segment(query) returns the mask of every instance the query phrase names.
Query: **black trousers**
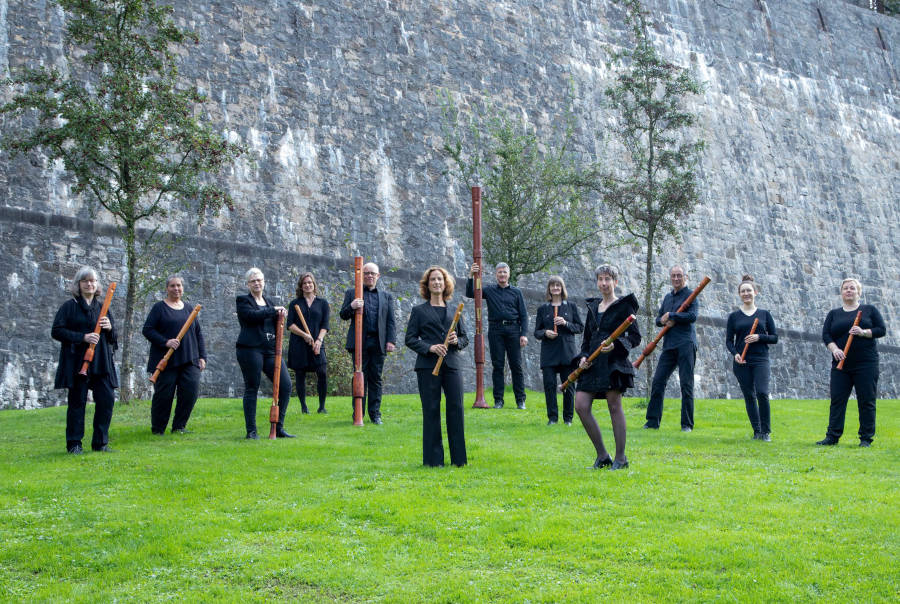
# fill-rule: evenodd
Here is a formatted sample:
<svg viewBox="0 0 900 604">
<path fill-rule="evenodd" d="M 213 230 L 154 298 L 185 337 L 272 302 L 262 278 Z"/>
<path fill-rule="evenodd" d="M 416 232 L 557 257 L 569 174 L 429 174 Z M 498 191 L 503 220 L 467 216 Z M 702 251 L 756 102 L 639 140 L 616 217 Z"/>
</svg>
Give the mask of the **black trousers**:
<svg viewBox="0 0 900 604">
<path fill-rule="evenodd" d="M 327 397 L 327 364 L 323 364 L 315 367 L 314 371 L 317 378 L 317 390 L 319 401 L 319 408 L 324 410 Z M 306 374 L 309 372 L 305 370 L 295 370 L 295 385 L 299 401 L 303 410 L 307 410 L 306 397 Z"/>
<path fill-rule="evenodd" d="M 872 441 L 875 433 L 876 407 L 876 393 L 879 374 L 878 365 L 840 370 L 832 367 L 830 379 L 830 392 L 831 398 L 827 438 L 837 441 L 842 436 L 844 428 L 846 409 L 851 392 L 855 388 L 858 401 L 859 419 L 859 437 L 861 441 Z"/>
<path fill-rule="evenodd" d="M 457 371 L 443 366 L 438 376 L 433 376 L 430 369 L 417 369 L 416 373 L 423 414 L 423 464 L 427 466 L 444 466 L 444 451 L 442 442 L 440 412 L 441 390 L 444 392 L 447 433 L 451 463 L 457 466 L 464 466 L 467 462 L 464 432 L 463 395 L 462 375 Z"/>
<path fill-rule="evenodd" d="M 678 367 L 681 391 L 681 426 L 690 428 L 694 427 L 694 399 L 693 395 L 694 377 L 694 370 L 697 348 L 692 342 L 676 348 L 663 350 L 658 360 L 651 387 L 651 393 L 646 416 L 647 423 L 653 427 L 659 427 L 663 410 L 663 400 L 667 382 L 676 367 Z"/>
<path fill-rule="evenodd" d="M 153 433 L 161 433 L 165 432 L 169 419 L 173 400 L 177 395 L 177 399 L 172 426 L 173 430 L 185 428 L 198 397 L 201 371 L 198 367 L 191 363 L 176 367 L 167 367 L 158 377 L 154 387 L 154 392 L 151 403 L 151 429 Z"/>
<path fill-rule="evenodd" d="M 507 355 L 512 377 L 515 400 L 517 404 L 524 403 L 526 398 L 525 389 L 525 383 L 520 342 L 521 329 L 519 325 L 509 325 L 491 324 L 488 333 L 488 340 L 492 366 L 492 384 L 494 403 L 503 403 L 505 384 L 504 369 Z"/>
<path fill-rule="evenodd" d="M 84 435 L 86 406 L 88 390 L 92 391 L 95 405 L 95 410 L 93 420 L 93 432 L 91 444 L 92 449 L 97 450 L 109 443 L 109 429 L 115 400 L 114 389 L 111 385 L 107 376 L 91 376 L 87 377 L 76 375 L 74 385 L 68 389 L 66 423 L 66 432 L 67 450 L 76 445 L 80 445 Z"/>
<path fill-rule="evenodd" d="M 733 372 L 737 379 L 744 397 L 746 410 L 754 433 L 768 434 L 771 432 L 769 390 L 770 366 L 768 359 L 762 361 L 748 362 L 742 365 L 733 361 Z"/>
<path fill-rule="evenodd" d="M 256 348 L 236 348 L 236 356 L 243 375 L 244 385 L 243 404 L 246 432 L 256 431 L 256 412 L 258 391 L 261 383 L 261 374 L 264 373 L 271 381 L 274 377 L 275 357 L 274 352 Z M 280 371 L 279 400 L 279 415 L 278 428 L 283 429 L 284 421 L 290 397 L 292 387 L 286 364 L 282 357 L 282 366 Z"/>
<path fill-rule="evenodd" d="M 557 404 L 558 384 L 562 383 L 575 368 L 570 365 L 558 365 L 560 366 L 543 367 L 542 372 L 543 384 L 545 395 L 548 419 L 552 421 L 558 421 L 558 409 Z M 563 420 L 570 423 L 573 419 L 574 409 L 575 383 L 569 385 L 563 393 Z"/>
<path fill-rule="evenodd" d="M 364 416 L 368 407 L 369 418 L 373 421 L 381 416 L 381 406 L 383 385 L 382 374 L 386 355 L 381 352 L 380 345 L 376 342 L 365 342 L 362 355 L 362 369 L 364 376 L 364 397 L 362 403 L 362 411 Z M 354 403 L 351 397 L 351 406 Z M 354 352 L 350 352 L 352 358 Z"/>
</svg>

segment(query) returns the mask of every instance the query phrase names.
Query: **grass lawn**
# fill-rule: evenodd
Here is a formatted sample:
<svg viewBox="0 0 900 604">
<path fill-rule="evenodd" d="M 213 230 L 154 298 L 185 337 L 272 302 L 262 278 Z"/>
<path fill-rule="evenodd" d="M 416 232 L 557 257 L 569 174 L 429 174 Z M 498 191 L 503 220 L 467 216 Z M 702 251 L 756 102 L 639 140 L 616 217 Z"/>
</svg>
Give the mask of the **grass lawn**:
<svg viewBox="0 0 900 604">
<path fill-rule="evenodd" d="M 411 602 L 814 601 L 898 601 L 900 593 L 900 401 L 879 400 L 877 437 L 871 450 L 858 448 L 856 402 L 851 400 L 845 437 L 837 447 L 815 447 L 827 424 L 827 401 L 774 400 L 772 444 L 753 440 L 741 400 L 698 400 L 694 433 L 680 433 L 678 401 L 667 401 L 661 431 L 640 430 L 644 412 L 635 400 L 627 400 L 629 469 L 617 472 L 587 470 L 595 455 L 580 424 L 547 426 L 542 394 L 529 392 L 528 410 L 471 410 L 472 394 L 466 398 L 467 467 L 428 469 L 421 467 L 421 414 L 417 396 L 386 396 L 383 426 L 352 427 L 348 398 L 329 398 L 329 415 L 302 415 L 294 398 L 285 426 L 297 439 L 245 441 L 240 400 L 199 400 L 186 435 L 151 436 L 148 402 L 116 406 L 111 433 L 112 453 L 64 454 L 65 408 L 0 412 L 0 598 L 4 601 L 268 601 Z M 612 441 L 608 414 L 602 401 L 594 407 L 609 448 Z M 259 431 L 267 433 L 268 400 L 260 400 Z"/>
</svg>

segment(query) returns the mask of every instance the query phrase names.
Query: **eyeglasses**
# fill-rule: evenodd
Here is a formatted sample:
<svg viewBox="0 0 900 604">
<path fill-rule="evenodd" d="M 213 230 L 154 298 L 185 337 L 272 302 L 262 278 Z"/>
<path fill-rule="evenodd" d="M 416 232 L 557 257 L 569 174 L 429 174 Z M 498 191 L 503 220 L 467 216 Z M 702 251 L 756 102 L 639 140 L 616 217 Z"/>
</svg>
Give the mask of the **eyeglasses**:
<svg viewBox="0 0 900 604">
<path fill-rule="evenodd" d="M 264 282 L 264 279 L 260 278 L 255 278 L 257 279 L 252 279 L 247 282 L 249 283 L 253 283 L 260 282 L 260 283 Z"/>
<path fill-rule="evenodd" d="M 364 271 L 363 274 L 365 276 L 375 276 L 379 274 L 379 273 L 371 271 Z"/>
</svg>

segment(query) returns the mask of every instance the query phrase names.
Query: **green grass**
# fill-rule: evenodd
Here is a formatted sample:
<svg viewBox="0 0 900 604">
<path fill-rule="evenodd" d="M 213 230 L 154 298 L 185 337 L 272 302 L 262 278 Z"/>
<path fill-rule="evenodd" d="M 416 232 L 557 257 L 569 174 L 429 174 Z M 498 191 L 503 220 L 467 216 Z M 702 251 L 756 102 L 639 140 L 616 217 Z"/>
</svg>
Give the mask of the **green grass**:
<svg viewBox="0 0 900 604">
<path fill-rule="evenodd" d="M 689 435 L 679 432 L 678 401 L 668 401 L 661 431 L 642 431 L 643 411 L 635 400 L 627 400 L 629 470 L 617 472 L 586 470 L 595 455 L 577 419 L 572 427 L 546 425 L 542 394 L 529 393 L 528 410 L 471 410 L 471 394 L 466 403 L 467 468 L 421 468 L 421 415 L 417 396 L 386 396 L 383 426 L 352 427 L 348 399 L 329 398 L 330 414 L 301 416 L 295 399 L 286 426 L 298 439 L 244 441 L 240 400 L 200 400 L 190 423 L 193 435 L 151 437 L 148 402 L 117 406 L 112 427 L 113 454 L 64 454 L 65 408 L 0 412 L 0 599 L 7 601 L 258 601 L 421 602 L 792 601 L 896 601 L 900 595 L 899 401 L 878 401 L 878 432 L 872 449 L 857 448 L 855 401 L 848 410 L 847 433 L 838 447 L 815 447 L 827 423 L 827 401 L 773 401 L 774 443 L 753 442 L 741 401 L 701 400 L 696 403 L 697 429 Z M 594 408 L 610 447 L 611 433 L 605 403 Z M 268 401 L 260 403 L 259 426 L 267 426 Z"/>
</svg>

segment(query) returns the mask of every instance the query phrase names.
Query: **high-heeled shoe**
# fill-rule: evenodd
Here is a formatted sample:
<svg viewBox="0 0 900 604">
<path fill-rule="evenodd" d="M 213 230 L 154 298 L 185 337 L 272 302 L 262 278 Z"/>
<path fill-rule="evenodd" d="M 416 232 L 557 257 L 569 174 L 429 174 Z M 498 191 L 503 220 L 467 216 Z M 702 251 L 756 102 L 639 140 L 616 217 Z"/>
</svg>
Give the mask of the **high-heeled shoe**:
<svg viewBox="0 0 900 604">
<path fill-rule="evenodd" d="M 599 455 L 593 464 L 589 469 L 599 469 L 604 467 L 611 466 L 613 462 L 612 458 L 608 456 L 604 459 L 600 459 Z"/>
</svg>

